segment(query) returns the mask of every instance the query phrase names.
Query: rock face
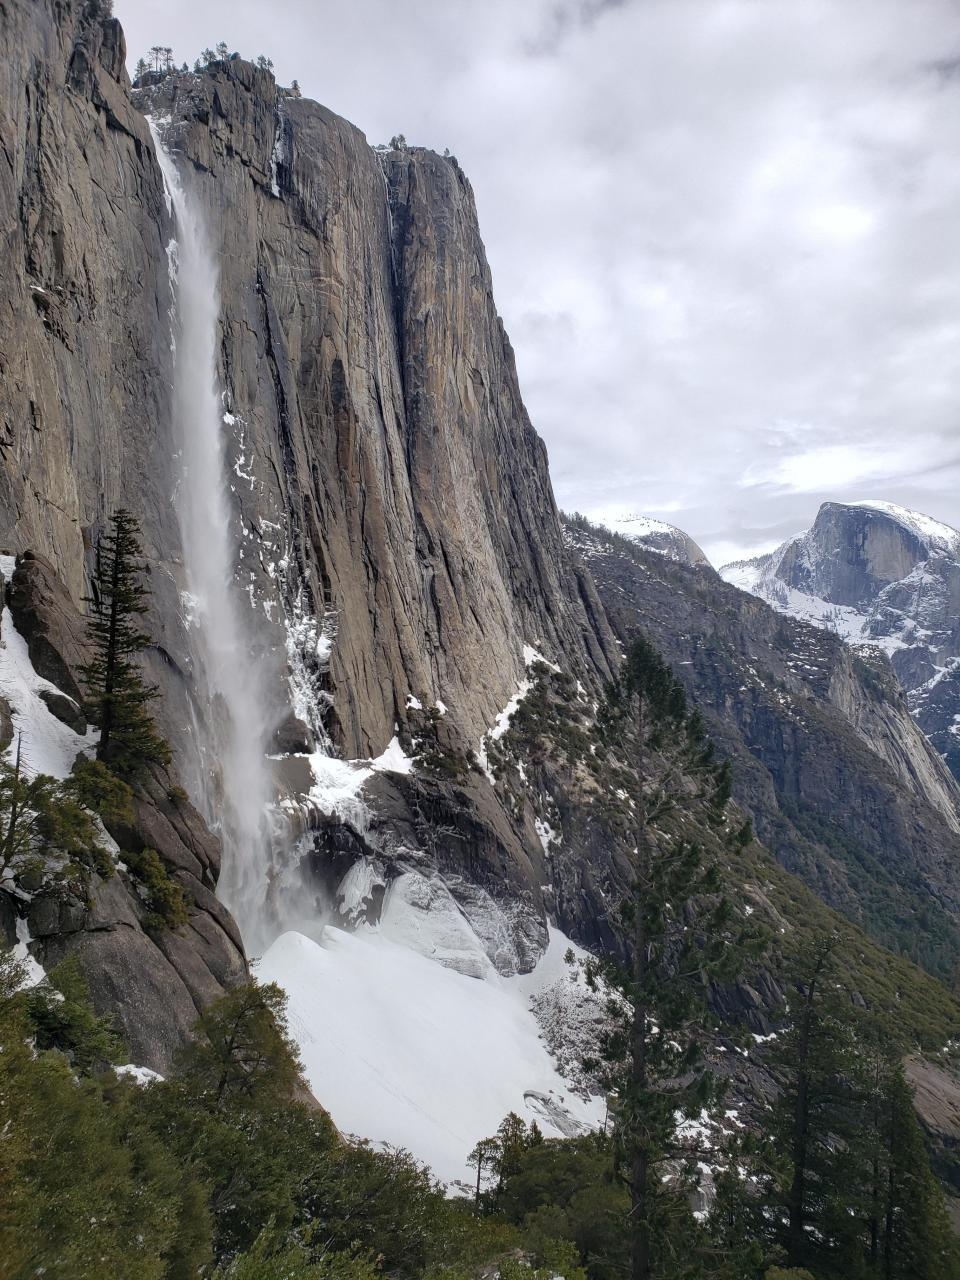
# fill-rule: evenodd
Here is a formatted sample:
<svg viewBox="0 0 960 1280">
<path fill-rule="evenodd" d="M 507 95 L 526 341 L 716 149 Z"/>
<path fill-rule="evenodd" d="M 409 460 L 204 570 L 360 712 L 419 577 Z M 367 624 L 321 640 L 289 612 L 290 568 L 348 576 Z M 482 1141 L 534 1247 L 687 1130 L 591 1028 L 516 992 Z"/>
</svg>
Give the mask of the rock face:
<svg viewBox="0 0 960 1280">
<path fill-rule="evenodd" d="M 956 777 L 960 777 L 960 532 L 916 512 L 880 501 L 855 504 L 824 503 L 811 529 L 791 539 L 769 555 L 721 568 L 722 577 L 770 602 L 777 609 L 833 631 L 855 646 L 875 646 L 888 657 L 908 696 L 910 709 L 921 727 Z"/>
<path fill-rule="evenodd" d="M 886 659 L 876 649 L 860 656 L 833 634 L 782 614 L 721 580 L 715 573 L 695 570 L 632 546 L 602 530 L 573 523 L 567 528 L 570 540 L 586 560 L 615 630 L 624 640 L 638 627 L 648 634 L 676 669 L 708 720 L 712 734 L 735 764 L 735 796 L 752 817 L 758 834 L 783 865 L 806 881 L 818 895 L 883 942 L 947 974 L 951 949 L 960 937 L 960 789 L 910 716 L 906 699 Z M 930 907 L 929 928 L 918 929 L 908 901 Z"/>
<path fill-rule="evenodd" d="M 237 61 L 215 64 L 202 76 L 172 76 L 137 97 L 144 110 L 171 121 L 163 131 L 218 232 L 221 250 L 222 382 L 247 480 L 236 487 L 256 595 L 280 600 L 279 617 L 299 607 L 337 631 L 329 672 L 332 737 L 348 756 L 376 755 L 387 745 L 409 693 L 429 704 L 440 698 L 466 739 L 478 741 L 522 675 L 524 644 L 564 654 L 585 673 L 608 668 L 609 636 L 586 616 L 576 571 L 565 557 L 542 444 L 529 423 L 520 397 L 512 351 L 497 314 L 470 186 L 456 162 L 423 150 L 375 151 L 355 127 L 308 100 L 279 97 L 271 74 Z M 264 567 L 282 563 L 279 587 Z"/>
</svg>

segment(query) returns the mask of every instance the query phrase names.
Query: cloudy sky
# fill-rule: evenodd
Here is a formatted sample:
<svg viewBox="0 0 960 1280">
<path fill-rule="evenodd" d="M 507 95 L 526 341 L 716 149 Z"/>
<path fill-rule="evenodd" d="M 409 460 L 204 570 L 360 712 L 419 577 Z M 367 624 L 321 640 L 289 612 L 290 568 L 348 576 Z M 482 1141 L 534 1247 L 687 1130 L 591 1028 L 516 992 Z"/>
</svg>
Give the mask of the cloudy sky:
<svg viewBox="0 0 960 1280">
<path fill-rule="evenodd" d="M 358 124 L 375 143 L 402 132 L 410 143 L 452 150 L 473 182 L 500 309 L 514 343 L 527 406 L 548 447 L 560 505 L 603 518 L 639 511 L 677 523 L 701 542 L 715 563 L 770 547 L 810 522 L 821 499 L 890 498 L 960 526 L 960 0 L 281 0 L 114 0 L 134 59 L 154 43 L 170 44 L 180 62 L 222 39 L 246 56 L 268 54 L 282 83 L 297 77 L 304 91 Z"/>
</svg>

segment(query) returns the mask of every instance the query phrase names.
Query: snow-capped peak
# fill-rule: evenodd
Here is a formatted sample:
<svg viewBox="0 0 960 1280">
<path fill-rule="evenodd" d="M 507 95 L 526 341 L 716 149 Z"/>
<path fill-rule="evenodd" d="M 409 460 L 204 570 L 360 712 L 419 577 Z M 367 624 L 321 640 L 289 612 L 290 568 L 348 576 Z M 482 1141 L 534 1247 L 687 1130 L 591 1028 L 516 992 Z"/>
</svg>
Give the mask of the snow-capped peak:
<svg viewBox="0 0 960 1280">
<path fill-rule="evenodd" d="M 928 545 L 931 553 L 960 558 L 960 532 L 948 525 L 924 514 L 884 500 L 863 500 L 855 503 L 835 504 L 856 508 L 871 510 L 887 516 L 914 534 L 923 542 Z"/>
<path fill-rule="evenodd" d="M 692 566 L 710 565 L 706 555 L 690 535 L 677 527 L 657 518 L 634 513 L 621 517 L 613 517 L 599 521 L 608 529 L 670 559 Z"/>
</svg>

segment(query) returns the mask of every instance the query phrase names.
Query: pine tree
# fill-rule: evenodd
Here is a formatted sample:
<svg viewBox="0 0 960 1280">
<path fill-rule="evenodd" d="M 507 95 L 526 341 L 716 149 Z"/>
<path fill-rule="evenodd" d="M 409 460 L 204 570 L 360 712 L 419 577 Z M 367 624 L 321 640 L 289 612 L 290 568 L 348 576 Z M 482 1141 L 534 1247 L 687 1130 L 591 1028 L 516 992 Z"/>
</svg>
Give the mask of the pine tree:
<svg viewBox="0 0 960 1280">
<path fill-rule="evenodd" d="M 717 860 L 691 839 L 668 833 L 673 815 L 699 802 L 709 821 L 719 829 L 730 793 L 730 766 L 716 763 L 699 714 L 688 712 L 683 689 L 659 654 L 641 636 L 630 647 L 621 674 L 609 690 L 600 720 L 608 750 L 626 764 L 618 790 L 628 796 L 625 823 L 634 850 L 632 891 L 620 908 L 630 959 L 626 964 L 609 957 L 587 966 L 588 980 L 611 991 L 609 1006 L 613 1027 L 601 1047 L 603 1084 L 616 1096 L 615 1135 L 617 1165 L 630 1193 L 631 1272 L 634 1280 L 662 1274 L 663 1255 L 675 1222 L 689 1219 L 686 1191 L 676 1165 L 693 1153 L 676 1136 L 676 1113 L 697 1114 L 718 1097 L 717 1079 L 702 1062 L 701 1047 L 707 1016 L 704 997 L 710 980 L 735 969 L 755 940 L 734 919 L 729 905 L 720 893 Z"/>
<path fill-rule="evenodd" d="M 955 1280 L 960 1273 L 960 1252 L 948 1221 L 943 1194 L 931 1170 L 913 1103 L 913 1095 L 900 1062 L 891 1063 L 882 1081 L 878 1126 L 882 1155 L 876 1166 L 881 1172 L 878 1224 L 878 1248 L 872 1250 L 872 1273 L 886 1280 Z"/>
<path fill-rule="evenodd" d="M 168 763 L 170 750 L 158 733 L 147 708 L 159 691 L 145 682 L 137 658 L 151 638 L 137 626 L 137 619 L 146 612 L 139 524 L 130 512 L 120 508 L 111 519 L 112 532 L 103 535 L 98 546 L 89 624 L 89 633 L 94 656 L 83 670 L 94 722 L 101 728 L 96 757 L 121 777 L 135 778 L 148 763 Z"/>
<path fill-rule="evenodd" d="M 492 1171 L 496 1168 L 500 1152 L 499 1140 L 495 1137 L 488 1137 L 478 1141 L 467 1157 L 467 1164 L 476 1166 L 477 1173 L 474 1203 L 475 1212 L 479 1214 L 481 1209 L 482 1191 L 482 1177 L 485 1169 Z"/>
<path fill-rule="evenodd" d="M 97 825 L 92 811 L 98 809 L 91 779 L 97 768 L 87 761 L 78 762 L 71 777 L 63 782 L 44 774 L 29 776 L 22 765 L 22 739 L 18 736 L 13 763 L 0 758 L 0 874 L 20 878 L 29 877 L 35 886 L 53 876 L 58 879 L 78 879 L 90 867 L 105 875 L 112 875 L 113 863 L 99 842 Z"/>
<path fill-rule="evenodd" d="M 869 1214 L 870 1152 L 864 1118 L 869 1106 L 869 1083 L 862 1053 L 854 1035 L 854 1006 L 838 984 L 833 962 L 835 939 L 821 936 L 798 958 L 796 975 L 790 985 L 788 1018 L 769 1060 L 783 1087 L 773 1113 L 774 1148 L 785 1154 L 779 1176 L 772 1188 L 772 1215 L 789 1267 L 810 1267 L 817 1275 L 862 1276 L 863 1224 Z"/>
<path fill-rule="evenodd" d="M 238 1103 L 259 1103 L 264 1098 L 268 1104 L 293 1096 L 302 1085 L 301 1067 L 295 1046 L 287 1033 L 285 1018 L 286 994 L 276 985 L 250 982 L 234 988 L 202 1014 L 197 1026 L 198 1038 L 182 1050 L 178 1060 L 178 1074 L 192 1095 L 213 1111 L 222 1111 Z"/>
</svg>

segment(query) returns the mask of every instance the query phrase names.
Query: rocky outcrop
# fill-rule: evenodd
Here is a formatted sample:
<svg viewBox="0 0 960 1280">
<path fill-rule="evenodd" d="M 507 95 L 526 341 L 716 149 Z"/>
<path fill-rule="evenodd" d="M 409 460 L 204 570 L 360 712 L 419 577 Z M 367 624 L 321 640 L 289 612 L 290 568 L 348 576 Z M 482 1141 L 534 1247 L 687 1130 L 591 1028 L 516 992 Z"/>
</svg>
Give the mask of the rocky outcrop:
<svg viewBox="0 0 960 1280">
<path fill-rule="evenodd" d="M 854 646 L 880 649 L 889 659 L 906 693 L 914 718 L 954 774 L 960 779 L 960 532 L 923 515 L 889 503 L 869 502 L 857 504 L 824 503 L 811 529 L 790 539 L 770 555 L 722 568 L 721 574 L 729 581 L 760 596 L 778 609 L 835 632 Z"/>
</svg>

